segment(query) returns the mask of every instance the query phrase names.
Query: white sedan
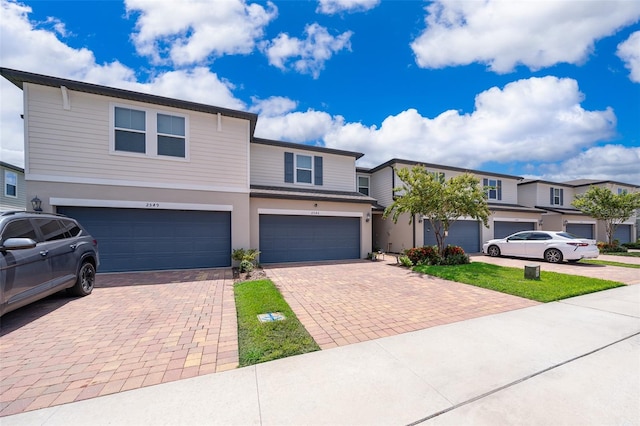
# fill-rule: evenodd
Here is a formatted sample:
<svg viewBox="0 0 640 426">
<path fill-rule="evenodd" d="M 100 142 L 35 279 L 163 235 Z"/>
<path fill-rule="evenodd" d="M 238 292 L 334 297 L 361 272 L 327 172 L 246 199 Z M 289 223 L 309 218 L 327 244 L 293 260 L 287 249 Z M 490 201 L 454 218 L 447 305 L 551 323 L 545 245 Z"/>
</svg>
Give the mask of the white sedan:
<svg viewBox="0 0 640 426">
<path fill-rule="evenodd" d="M 599 251 L 595 240 L 584 239 L 565 232 L 539 231 L 521 231 L 502 239 L 489 240 L 485 243 L 482 250 L 484 254 L 494 257 L 503 255 L 510 256 L 532 258 L 541 258 L 551 263 L 558 263 L 563 261 L 576 262 L 584 258 L 589 259 L 598 258 Z"/>
</svg>

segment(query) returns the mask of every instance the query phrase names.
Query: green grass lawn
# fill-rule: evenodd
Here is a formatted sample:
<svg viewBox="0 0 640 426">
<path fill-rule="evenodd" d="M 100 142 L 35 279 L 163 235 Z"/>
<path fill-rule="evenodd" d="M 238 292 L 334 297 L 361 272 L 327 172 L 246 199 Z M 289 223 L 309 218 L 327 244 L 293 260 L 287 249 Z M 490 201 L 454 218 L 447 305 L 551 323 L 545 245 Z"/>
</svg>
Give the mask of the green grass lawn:
<svg viewBox="0 0 640 426">
<path fill-rule="evenodd" d="M 319 350 L 320 348 L 299 321 L 274 284 L 268 279 L 263 280 L 247 281 L 236 284 L 234 289 L 238 322 L 239 356 L 239 366 L 246 366 L 290 356 Z M 262 323 L 258 320 L 257 314 L 280 312 L 285 315 L 286 320 Z"/>
<path fill-rule="evenodd" d="M 640 270 L 640 266 L 639 264 L 635 264 L 620 262 L 602 260 L 590 259 L 583 259 L 579 262 L 582 263 L 592 264 L 599 265 L 606 265 L 622 267 L 633 268 L 639 268 Z"/>
<path fill-rule="evenodd" d="M 415 271 L 453 281 L 464 283 L 542 302 L 548 302 L 617 287 L 625 285 L 618 282 L 565 274 L 543 271 L 542 270 L 540 280 L 532 280 L 524 279 L 524 270 L 520 268 L 505 267 L 479 262 L 473 262 L 469 264 L 452 266 L 418 266 L 414 268 Z"/>
<path fill-rule="evenodd" d="M 619 253 L 613 252 L 609 253 L 602 253 L 600 254 L 607 255 L 617 256 L 636 257 L 640 257 L 640 252 L 621 252 Z"/>
</svg>

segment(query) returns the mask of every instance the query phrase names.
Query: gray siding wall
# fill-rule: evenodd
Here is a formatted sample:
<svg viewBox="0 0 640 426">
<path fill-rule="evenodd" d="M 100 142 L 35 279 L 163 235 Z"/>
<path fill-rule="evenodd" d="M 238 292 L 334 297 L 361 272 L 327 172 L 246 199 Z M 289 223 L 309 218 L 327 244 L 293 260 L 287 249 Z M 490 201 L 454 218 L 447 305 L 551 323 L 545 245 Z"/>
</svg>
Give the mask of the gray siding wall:
<svg viewBox="0 0 640 426">
<path fill-rule="evenodd" d="M 348 191 L 352 192 L 356 191 L 355 173 L 355 161 L 354 157 L 305 150 L 303 145 L 294 149 L 283 147 L 251 143 L 251 185 L 258 185 L 298 188 L 312 188 L 320 190 Z M 321 156 L 323 160 L 323 182 L 321 186 L 286 183 L 284 179 L 284 152 L 316 156 Z"/>
<path fill-rule="evenodd" d="M 32 176 L 43 180 L 99 183 L 106 184 L 125 181 L 134 181 L 138 184 L 151 184 L 163 187 L 191 188 L 248 192 L 248 167 L 249 121 L 222 116 L 221 131 L 218 131 L 216 115 L 140 103 L 78 92 L 69 92 L 71 109 L 63 109 L 61 89 L 25 84 L 24 92 L 27 100 L 25 115 L 28 129 L 27 138 L 27 180 Z M 159 112 L 172 113 L 188 116 L 188 127 L 189 150 L 188 159 L 155 158 L 110 152 L 110 112 L 114 103 L 135 108 L 149 108 Z"/>
</svg>

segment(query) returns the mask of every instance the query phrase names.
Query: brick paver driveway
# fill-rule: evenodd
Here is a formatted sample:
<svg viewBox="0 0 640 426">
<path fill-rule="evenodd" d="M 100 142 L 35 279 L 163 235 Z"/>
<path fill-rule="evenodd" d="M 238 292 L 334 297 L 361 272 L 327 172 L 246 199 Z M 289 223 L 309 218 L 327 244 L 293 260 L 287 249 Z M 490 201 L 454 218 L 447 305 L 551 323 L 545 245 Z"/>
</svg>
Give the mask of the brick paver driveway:
<svg viewBox="0 0 640 426">
<path fill-rule="evenodd" d="M 275 265 L 267 267 L 267 274 L 272 279 L 300 320 L 322 349 L 350 344 L 482 316 L 537 305 L 533 301 L 472 286 L 424 276 L 395 265 L 395 260 L 389 260 L 373 262 L 368 261 L 340 262 L 321 264 Z"/>
<path fill-rule="evenodd" d="M 234 368 L 238 365 L 237 328 L 231 269 L 172 272 L 98 275 L 96 287 L 92 295 L 82 298 L 68 298 L 62 293 L 2 316 L 0 328 L 0 416 L 66 403 L 141 387 Z"/>
</svg>

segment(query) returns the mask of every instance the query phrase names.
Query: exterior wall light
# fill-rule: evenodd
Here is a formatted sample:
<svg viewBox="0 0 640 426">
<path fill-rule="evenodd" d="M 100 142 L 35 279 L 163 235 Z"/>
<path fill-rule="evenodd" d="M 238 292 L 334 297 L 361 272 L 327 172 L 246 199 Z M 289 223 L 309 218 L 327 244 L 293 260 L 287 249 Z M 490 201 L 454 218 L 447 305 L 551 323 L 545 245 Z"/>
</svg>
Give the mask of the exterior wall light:
<svg viewBox="0 0 640 426">
<path fill-rule="evenodd" d="M 368 212 L 365 219 L 367 221 L 365 222 L 370 222 L 371 218 L 371 214 Z"/>
<path fill-rule="evenodd" d="M 42 202 L 36 195 L 31 201 L 32 206 L 33 210 L 37 212 L 41 212 L 42 210 L 41 206 Z"/>
</svg>

